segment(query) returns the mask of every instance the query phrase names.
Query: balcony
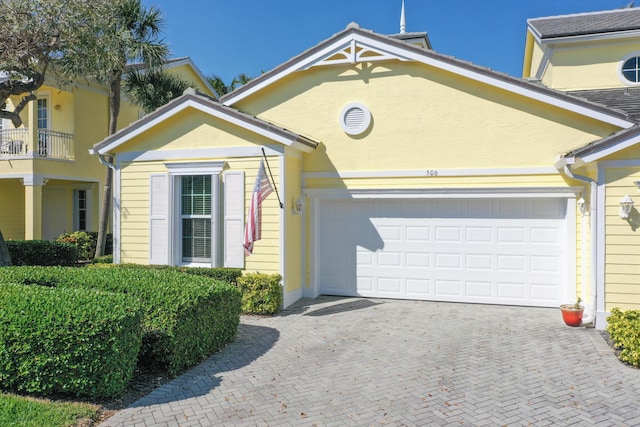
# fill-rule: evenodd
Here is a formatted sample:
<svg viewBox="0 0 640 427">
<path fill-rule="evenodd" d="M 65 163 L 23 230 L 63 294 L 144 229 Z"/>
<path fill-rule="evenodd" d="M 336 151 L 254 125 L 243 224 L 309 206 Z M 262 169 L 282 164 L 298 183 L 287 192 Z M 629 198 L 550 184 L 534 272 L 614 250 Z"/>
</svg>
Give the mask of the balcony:
<svg viewBox="0 0 640 427">
<path fill-rule="evenodd" d="M 30 137 L 30 133 L 29 129 L 21 128 L 19 129 L 0 129 L 0 159 L 25 159 L 29 158 L 46 159 L 51 159 L 74 160 L 73 135 L 61 132 L 39 129 L 37 133 L 36 141 L 29 141 Z"/>
</svg>

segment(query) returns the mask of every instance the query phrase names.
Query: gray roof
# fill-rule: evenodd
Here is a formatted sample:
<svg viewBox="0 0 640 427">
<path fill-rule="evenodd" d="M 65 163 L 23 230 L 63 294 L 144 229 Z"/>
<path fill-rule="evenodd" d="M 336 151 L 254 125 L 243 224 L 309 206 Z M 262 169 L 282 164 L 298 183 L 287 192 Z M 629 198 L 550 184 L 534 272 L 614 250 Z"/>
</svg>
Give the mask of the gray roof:
<svg viewBox="0 0 640 427">
<path fill-rule="evenodd" d="M 640 29 L 640 7 L 605 11 L 529 19 L 528 24 L 537 34 L 542 39 L 548 39 L 562 37 L 619 32 Z"/>
<path fill-rule="evenodd" d="M 586 99 L 592 102 L 604 105 L 610 108 L 625 112 L 631 120 L 640 123 L 640 87 L 630 87 L 626 88 L 599 89 L 591 90 L 567 91 L 568 94 Z"/>
</svg>

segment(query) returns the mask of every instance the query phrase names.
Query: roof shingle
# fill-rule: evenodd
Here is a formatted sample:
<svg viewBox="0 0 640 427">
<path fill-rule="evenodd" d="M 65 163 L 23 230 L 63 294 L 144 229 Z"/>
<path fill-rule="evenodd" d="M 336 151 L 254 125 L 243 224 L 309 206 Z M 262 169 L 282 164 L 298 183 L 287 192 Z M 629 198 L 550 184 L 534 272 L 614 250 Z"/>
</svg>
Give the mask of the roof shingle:
<svg viewBox="0 0 640 427">
<path fill-rule="evenodd" d="M 574 36 L 618 32 L 640 29 L 640 7 L 606 11 L 528 19 L 528 24 L 537 34 L 542 39 L 547 39 Z"/>
</svg>

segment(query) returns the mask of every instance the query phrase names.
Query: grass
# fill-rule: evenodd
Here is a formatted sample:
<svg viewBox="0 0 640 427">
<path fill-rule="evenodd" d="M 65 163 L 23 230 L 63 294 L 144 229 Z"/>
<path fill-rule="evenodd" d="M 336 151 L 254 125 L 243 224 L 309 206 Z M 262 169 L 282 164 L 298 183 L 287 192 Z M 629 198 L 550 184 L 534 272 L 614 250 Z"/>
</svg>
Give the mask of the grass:
<svg viewBox="0 0 640 427">
<path fill-rule="evenodd" d="M 46 400 L 42 400 L 5 393 L 0 393 L 0 426 L 27 427 L 69 427 L 77 425 L 79 419 L 95 419 L 98 413 L 98 407 L 87 403 L 57 402 Z"/>
</svg>

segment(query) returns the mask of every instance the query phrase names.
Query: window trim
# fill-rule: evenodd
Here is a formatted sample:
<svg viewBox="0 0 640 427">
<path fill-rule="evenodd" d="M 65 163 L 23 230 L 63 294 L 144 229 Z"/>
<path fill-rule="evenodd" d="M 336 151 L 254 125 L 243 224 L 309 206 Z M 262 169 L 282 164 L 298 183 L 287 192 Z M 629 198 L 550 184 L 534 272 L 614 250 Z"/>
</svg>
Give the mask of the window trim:
<svg viewBox="0 0 640 427">
<path fill-rule="evenodd" d="M 618 65 L 618 76 L 621 82 L 627 86 L 640 86 L 640 72 L 639 75 L 639 80 L 636 82 L 631 81 L 626 78 L 623 72 L 623 68 L 625 63 L 631 59 L 638 58 L 638 68 L 640 68 L 640 51 L 636 51 L 624 56 L 621 60 Z"/>
<path fill-rule="evenodd" d="M 218 267 L 222 265 L 221 255 L 223 251 L 222 230 L 221 226 L 224 221 L 222 214 L 221 189 L 222 172 L 227 168 L 227 162 L 177 162 L 164 164 L 169 172 L 169 204 L 170 208 L 169 229 L 169 261 L 169 265 L 200 267 Z M 183 261 L 182 256 L 182 228 L 181 223 L 182 219 L 181 210 L 181 176 L 206 175 L 211 176 L 211 198 L 212 202 L 211 227 L 211 262 Z"/>
</svg>

